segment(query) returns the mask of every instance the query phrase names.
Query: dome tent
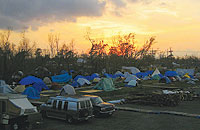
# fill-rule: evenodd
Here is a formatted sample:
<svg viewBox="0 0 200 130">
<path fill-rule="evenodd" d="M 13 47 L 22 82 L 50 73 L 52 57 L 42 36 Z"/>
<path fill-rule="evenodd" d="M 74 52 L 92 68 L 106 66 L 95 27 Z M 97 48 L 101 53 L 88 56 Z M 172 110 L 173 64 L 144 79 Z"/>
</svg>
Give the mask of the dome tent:
<svg viewBox="0 0 200 130">
<path fill-rule="evenodd" d="M 61 96 L 70 95 L 75 95 L 76 93 L 74 87 L 68 84 L 64 86 L 61 90 L 60 94 Z"/>
<path fill-rule="evenodd" d="M 128 87 L 136 87 L 137 85 L 137 81 L 136 80 L 132 80 L 130 81 L 129 81 L 127 85 L 124 86 Z"/>
<path fill-rule="evenodd" d="M 79 78 L 77 81 L 78 84 L 79 82 L 80 86 L 83 86 L 85 84 L 90 85 L 91 84 L 89 80 L 88 82 L 88 80 L 83 78 Z"/>
<path fill-rule="evenodd" d="M 95 89 L 107 91 L 111 91 L 116 90 L 116 89 L 111 78 L 105 78 L 101 79 L 102 80 L 98 83 L 97 84 L 97 85 L 93 87 Z"/>
<path fill-rule="evenodd" d="M 39 93 L 35 88 L 31 87 L 27 87 L 22 94 L 23 95 L 27 95 L 27 98 L 32 99 L 40 99 L 40 94 Z"/>
<path fill-rule="evenodd" d="M 157 75 L 161 74 L 159 70 L 158 69 L 157 67 L 156 69 L 151 76 L 154 77 L 156 75 Z"/>
<path fill-rule="evenodd" d="M 6 84 L 4 80 L 0 80 L 0 93 L 8 93 L 15 94 L 16 92 L 7 84 Z"/>
</svg>

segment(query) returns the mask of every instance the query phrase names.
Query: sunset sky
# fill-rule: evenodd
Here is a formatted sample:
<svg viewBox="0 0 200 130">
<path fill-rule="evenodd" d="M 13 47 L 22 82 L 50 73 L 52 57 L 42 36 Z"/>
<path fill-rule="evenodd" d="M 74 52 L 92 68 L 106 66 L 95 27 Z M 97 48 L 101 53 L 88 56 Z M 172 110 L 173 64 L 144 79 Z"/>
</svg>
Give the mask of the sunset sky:
<svg viewBox="0 0 200 130">
<path fill-rule="evenodd" d="M 0 30 L 5 29 L 8 27 L 12 27 L 14 31 L 11 38 L 11 41 L 18 42 L 20 38 L 19 32 L 26 29 L 27 36 L 32 42 L 36 42 L 38 47 L 44 48 L 48 48 L 48 34 L 50 33 L 59 34 L 61 39 L 60 44 L 64 43 L 68 43 L 74 38 L 76 51 L 80 52 L 84 51 L 85 53 L 92 45 L 84 38 L 87 28 L 91 28 L 91 37 L 95 39 L 96 38 L 108 39 L 114 35 L 121 34 L 135 33 L 137 46 L 144 44 L 146 40 L 152 36 L 156 36 L 156 43 L 152 48 L 163 50 L 165 50 L 171 47 L 176 51 L 187 51 L 187 52 L 200 50 L 200 0 L 0 0 Z"/>
</svg>

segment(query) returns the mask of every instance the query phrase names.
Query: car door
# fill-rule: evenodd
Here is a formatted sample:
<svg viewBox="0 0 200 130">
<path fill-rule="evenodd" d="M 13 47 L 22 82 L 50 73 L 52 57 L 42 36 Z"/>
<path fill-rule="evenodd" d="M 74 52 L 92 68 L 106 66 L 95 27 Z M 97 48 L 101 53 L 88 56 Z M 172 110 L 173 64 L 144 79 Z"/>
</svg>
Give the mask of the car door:
<svg viewBox="0 0 200 130">
<path fill-rule="evenodd" d="M 46 112 L 46 113 L 48 117 L 52 117 L 57 118 L 57 113 L 56 115 L 57 111 L 56 113 L 57 109 L 56 111 L 57 100 L 52 100 L 52 107 L 49 108 Z"/>
</svg>

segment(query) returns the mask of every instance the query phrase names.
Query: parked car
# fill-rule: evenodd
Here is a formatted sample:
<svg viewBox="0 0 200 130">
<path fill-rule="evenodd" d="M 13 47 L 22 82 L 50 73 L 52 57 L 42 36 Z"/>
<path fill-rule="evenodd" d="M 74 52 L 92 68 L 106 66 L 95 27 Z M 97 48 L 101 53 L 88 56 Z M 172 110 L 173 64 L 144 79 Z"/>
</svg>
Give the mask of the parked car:
<svg viewBox="0 0 200 130">
<path fill-rule="evenodd" d="M 88 120 L 94 116 L 93 113 L 93 107 L 91 102 L 89 98 L 88 97 L 78 96 L 72 96 L 68 97 L 62 96 L 57 96 L 55 97 L 50 97 L 48 101 L 40 106 L 40 109 L 43 117 L 49 117 L 56 118 L 60 119 L 65 120 L 69 123 L 73 123 L 75 121 L 79 121 Z"/>
<path fill-rule="evenodd" d="M 30 103 L 25 95 L 15 94 L 0 94 L 0 124 L 2 128 L 2 129 L 9 130 L 20 130 L 28 128 L 30 128 L 29 126 L 34 123 L 41 120 L 40 119 L 41 117 L 39 112 L 38 112 L 36 107 L 35 107 Z"/>
<path fill-rule="evenodd" d="M 115 111 L 115 105 L 110 103 L 104 102 L 101 97 L 94 95 L 84 95 L 85 97 L 89 97 L 92 103 L 93 107 L 93 112 L 96 117 L 103 115 L 106 115 L 111 116 Z"/>
</svg>

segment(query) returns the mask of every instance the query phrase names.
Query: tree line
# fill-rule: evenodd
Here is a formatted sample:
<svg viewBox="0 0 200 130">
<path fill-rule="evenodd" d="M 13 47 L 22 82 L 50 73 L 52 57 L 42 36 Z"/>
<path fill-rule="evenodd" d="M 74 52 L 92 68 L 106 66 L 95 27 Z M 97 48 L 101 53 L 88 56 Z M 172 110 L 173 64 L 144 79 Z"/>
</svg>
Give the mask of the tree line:
<svg viewBox="0 0 200 130">
<path fill-rule="evenodd" d="M 74 40 L 71 41 L 68 46 L 66 43 L 60 45 L 60 36 L 57 34 L 48 33 L 48 41 L 49 49 L 44 50 L 36 46 L 36 43 L 32 43 L 26 36 L 26 31 L 21 32 L 21 38 L 19 43 L 10 43 L 10 37 L 12 34 L 12 30 L 8 29 L 0 33 L 0 78 L 8 82 L 9 83 L 13 74 L 18 71 L 22 71 L 26 75 L 36 75 L 36 71 L 38 67 L 43 68 L 41 67 L 47 68 L 50 73 L 48 74 L 40 74 L 36 76 L 41 77 L 59 74 L 63 70 L 69 71 L 73 69 L 75 73 L 74 76 L 80 74 L 84 75 L 88 75 L 94 73 L 102 73 L 102 71 L 109 73 L 113 73 L 119 70 L 121 70 L 122 66 L 133 66 L 137 67 L 142 70 L 148 70 L 154 66 L 167 67 L 173 70 L 174 66 L 172 65 L 172 61 L 180 64 L 185 68 L 198 68 L 199 62 L 200 60 L 196 57 L 181 57 L 176 58 L 171 56 L 171 57 L 164 56 L 157 58 L 155 57 L 156 53 L 149 53 L 152 46 L 155 42 L 155 37 L 150 37 L 142 47 L 137 48 L 135 44 L 135 34 L 131 33 L 126 35 L 119 35 L 114 37 L 109 43 L 105 43 L 105 39 L 98 40 L 92 39 L 89 33 L 86 33 L 86 38 L 92 45 L 90 49 L 89 53 L 81 54 L 76 53 L 74 47 Z"/>
</svg>

